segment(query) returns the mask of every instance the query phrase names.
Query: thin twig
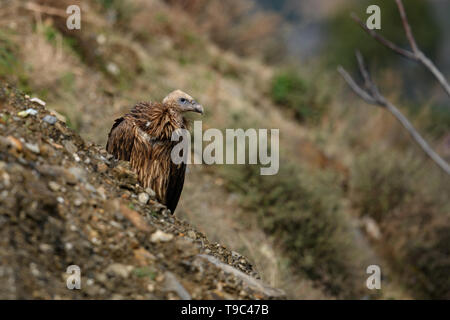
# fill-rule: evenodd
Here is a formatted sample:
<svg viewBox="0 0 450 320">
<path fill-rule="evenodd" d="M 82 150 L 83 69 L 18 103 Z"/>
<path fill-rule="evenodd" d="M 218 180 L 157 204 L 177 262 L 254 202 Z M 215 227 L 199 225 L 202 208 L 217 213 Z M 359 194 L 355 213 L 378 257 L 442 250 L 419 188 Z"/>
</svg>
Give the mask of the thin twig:
<svg viewBox="0 0 450 320">
<path fill-rule="evenodd" d="M 416 54 L 420 51 L 419 50 L 414 37 L 412 33 L 410 25 L 408 21 L 407 17 L 403 4 L 401 0 L 396 0 L 396 2 L 401 18 L 404 29 L 412 50 L 414 54 L 418 55 Z"/>
<path fill-rule="evenodd" d="M 366 68 L 361 55 L 357 53 L 358 63 L 360 71 L 367 82 L 368 90 L 370 91 L 365 91 L 357 84 L 346 70 L 341 66 L 338 67 L 338 71 L 353 91 L 365 101 L 371 104 L 384 108 L 390 112 L 402 125 L 406 129 L 413 139 L 421 148 L 425 153 L 429 157 L 446 173 L 450 176 L 450 165 L 435 152 L 422 137 L 405 116 L 400 112 L 398 108 L 386 99 L 378 90 L 372 90 L 372 88 L 378 88 L 368 75 L 368 71 Z"/>
<path fill-rule="evenodd" d="M 380 35 L 375 31 L 368 28 L 364 22 L 354 13 L 351 14 L 351 18 L 367 33 L 383 45 L 400 55 L 411 60 L 420 62 L 435 77 L 448 95 L 450 96 L 450 85 L 444 76 L 434 64 L 419 48 L 412 33 L 412 31 L 406 15 L 402 0 L 396 0 L 397 5 L 399 10 L 404 30 L 412 51 L 407 50 L 402 48 Z"/>
<path fill-rule="evenodd" d="M 398 46 L 389 40 L 380 35 L 375 31 L 368 28 L 367 27 L 365 23 L 354 13 L 353 14 L 352 12 L 351 17 L 362 29 L 375 39 L 382 44 L 395 52 L 400 55 L 412 60 L 416 60 L 417 59 L 413 53 Z"/>
<path fill-rule="evenodd" d="M 374 104 L 376 103 L 374 99 L 372 98 L 370 94 L 369 94 L 360 87 L 357 84 L 346 70 L 341 66 L 339 66 L 337 70 L 355 93 L 364 100 L 370 104 Z"/>
</svg>

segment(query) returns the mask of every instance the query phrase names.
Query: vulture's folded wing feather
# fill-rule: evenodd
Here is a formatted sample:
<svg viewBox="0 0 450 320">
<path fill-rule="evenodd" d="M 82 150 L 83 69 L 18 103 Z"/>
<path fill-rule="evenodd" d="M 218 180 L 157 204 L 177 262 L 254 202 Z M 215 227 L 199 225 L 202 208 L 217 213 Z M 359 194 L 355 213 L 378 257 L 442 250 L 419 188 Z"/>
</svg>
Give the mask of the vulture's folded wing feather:
<svg viewBox="0 0 450 320">
<path fill-rule="evenodd" d="M 181 195 L 184 183 L 186 167 L 185 163 L 178 165 L 172 164 L 171 169 L 166 196 L 165 202 L 168 209 L 170 209 L 172 213 L 174 213 Z"/>
<path fill-rule="evenodd" d="M 131 124 L 123 117 L 116 120 L 108 136 L 108 140 L 106 148 L 108 152 L 118 159 L 121 160 L 129 161 L 133 147 L 135 139 L 135 133 Z"/>
</svg>

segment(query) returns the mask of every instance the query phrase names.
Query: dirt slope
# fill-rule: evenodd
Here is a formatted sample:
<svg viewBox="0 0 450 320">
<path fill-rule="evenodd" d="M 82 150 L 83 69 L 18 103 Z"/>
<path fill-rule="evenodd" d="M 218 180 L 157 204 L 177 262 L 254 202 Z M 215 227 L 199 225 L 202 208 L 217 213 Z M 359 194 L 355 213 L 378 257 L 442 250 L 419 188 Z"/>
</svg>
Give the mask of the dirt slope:
<svg viewBox="0 0 450 320">
<path fill-rule="evenodd" d="M 167 213 L 165 207 L 153 200 L 151 190 L 144 190 L 137 185 L 135 176 L 124 162 L 114 163 L 103 148 L 86 142 L 54 117 L 42 106 L 10 87 L 2 85 L 0 92 L 0 243 L 0 299 L 58 299 L 84 298 L 125 299 L 241 299 L 284 298 L 284 293 L 263 284 L 247 259 L 219 244 L 212 243 L 192 226 Z M 69 290 L 66 286 L 66 267 L 77 264 L 81 270 L 81 290 Z"/>
</svg>

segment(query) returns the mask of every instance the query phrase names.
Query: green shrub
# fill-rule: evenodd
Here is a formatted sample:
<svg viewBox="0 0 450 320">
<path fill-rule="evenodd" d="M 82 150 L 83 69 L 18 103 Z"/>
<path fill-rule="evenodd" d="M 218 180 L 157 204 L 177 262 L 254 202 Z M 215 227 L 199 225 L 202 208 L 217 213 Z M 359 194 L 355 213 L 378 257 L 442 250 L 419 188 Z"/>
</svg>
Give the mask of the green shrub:
<svg viewBox="0 0 450 320">
<path fill-rule="evenodd" d="M 276 74 L 272 80 L 271 91 L 271 96 L 273 101 L 278 104 L 286 107 L 293 111 L 296 118 L 301 121 L 315 121 L 319 120 L 325 110 L 325 105 L 328 100 L 328 96 L 316 86 L 311 85 L 311 83 L 306 80 L 296 71 L 283 71 Z"/>
<path fill-rule="evenodd" d="M 397 159 L 386 152 L 378 150 L 361 155 L 356 161 L 352 169 L 350 187 L 351 185 L 351 197 L 353 205 L 357 207 L 362 215 L 366 215 L 371 217 L 377 221 L 380 221 L 388 217 L 390 212 L 410 198 L 413 193 L 412 189 L 414 184 L 412 175 L 417 168 L 418 164 L 411 158 L 404 158 L 401 162 Z"/>
</svg>

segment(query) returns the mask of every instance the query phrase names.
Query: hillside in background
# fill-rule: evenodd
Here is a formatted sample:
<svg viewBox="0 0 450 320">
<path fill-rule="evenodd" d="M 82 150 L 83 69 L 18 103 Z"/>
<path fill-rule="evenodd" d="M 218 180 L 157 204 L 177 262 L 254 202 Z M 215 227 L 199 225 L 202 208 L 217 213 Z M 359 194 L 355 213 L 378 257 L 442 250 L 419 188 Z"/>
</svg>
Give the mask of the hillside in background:
<svg viewBox="0 0 450 320">
<path fill-rule="evenodd" d="M 326 56 L 306 63 L 287 64 L 286 43 L 279 42 L 287 17 L 251 1 L 143 1 L 81 1 L 40 0 L 2 2 L 0 8 L 0 79 L 13 85 L 32 97 L 38 97 L 47 102 L 46 108 L 77 134 L 74 143 L 90 160 L 105 152 L 90 143 L 104 146 L 113 121 L 141 100 L 160 100 L 169 92 L 177 88 L 189 93 L 204 106 L 203 128 L 280 128 L 280 172 L 274 176 L 259 176 L 259 166 L 241 165 L 189 165 L 185 186 L 175 218 L 149 214 L 150 231 L 141 233 L 131 224 L 117 218 L 117 211 L 133 216 L 128 209 L 143 213 L 149 210 L 133 197 L 143 190 L 122 190 L 112 168 L 101 174 L 93 163 L 86 174 L 90 184 L 103 192 L 116 207 L 105 206 L 100 191 L 86 206 L 91 210 L 79 215 L 74 199 L 62 196 L 77 227 L 87 223 L 93 230 L 67 231 L 57 201 L 49 202 L 54 217 L 37 216 L 37 225 L 23 223 L 23 243 L 50 245 L 48 256 L 70 239 L 86 236 L 80 246 L 83 256 L 95 249 L 90 232 L 110 232 L 96 229 L 111 221 L 134 233 L 137 240 L 124 240 L 122 249 L 98 253 L 99 265 L 106 268 L 114 261 L 126 265 L 141 262 L 129 260 L 140 247 L 156 256 L 155 268 L 144 274 L 145 281 L 135 286 L 150 286 L 164 268 L 186 281 L 187 291 L 195 298 L 214 298 L 213 293 L 202 289 L 195 295 L 196 285 L 204 289 L 192 273 L 183 273 L 177 251 L 162 252 L 164 257 L 157 257 L 161 244 L 152 243 L 149 238 L 158 228 L 173 235 L 172 241 L 200 253 L 190 240 L 180 240 L 192 228 L 200 239 L 220 243 L 248 258 L 243 271 L 251 274 L 251 264 L 265 283 L 284 290 L 288 298 L 308 299 L 351 298 L 449 298 L 450 250 L 450 181 L 420 151 L 390 115 L 356 100 L 344 87 Z M 399 97 L 406 80 L 389 66 L 376 73 L 389 98 L 398 99 L 415 125 L 439 153 L 450 159 L 448 113 L 439 116 L 433 111 L 440 100 L 434 95 L 425 103 Z M 30 139 L 45 126 L 31 117 L 16 122 L 13 115 L 24 108 L 20 104 L 6 113 L 2 102 L 1 141 L 9 137 Z M 25 164 L 1 148 L 2 169 L 15 179 L 14 170 L 22 171 L 51 197 L 47 180 L 39 182 L 28 165 L 40 157 L 32 154 Z M 383 289 L 374 293 L 365 287 L 367 265 L 380 265 L 383 275 Z M 81 30 L 67 30 L 65 7 L 79 3 L 83 12 Z M 8 220 L 13 228 L 20 226 L 35 201 L 44 205 L 40 213 L 47 212 L 46 201 L 32 198 L 21 214 L 14 203 L 19 220 Z M 39 254 L 29 249 L 23 276 L 16 279 L 28 279 Z M 63 264 L 72 260 L 59 253 L 54 267 L 64 271 Z M 135 297 L 132 283 L 125 286 L 121 297 Z M 75 160 L 66 154 L 58 165 L 66 167 Z M 17 188 L 26 187 L 27 178 L 10 181 Z M 165 298 L 160 288 L 157 283 L 152 297 Z M 34 230 L 41 220 L 51 229 Z M 9 260 L 12 265 L 19 264 L 20 252 Z M 228 291 L 235 298 L 240 287 L 234 287 Z M 130 271 L 129 275 L 138 282 L 139 276 Z M 229 250 L 221 260 L 228 263 Z M 45 148 L 63 152 L 50 144 Z M 7 211 L 0 216 L 10 218 L 11 212 Z M 242 298 L 259 298 L 252 293 Z M 92 297 L 113 297 L 95 293 Z"/>
</svg>

